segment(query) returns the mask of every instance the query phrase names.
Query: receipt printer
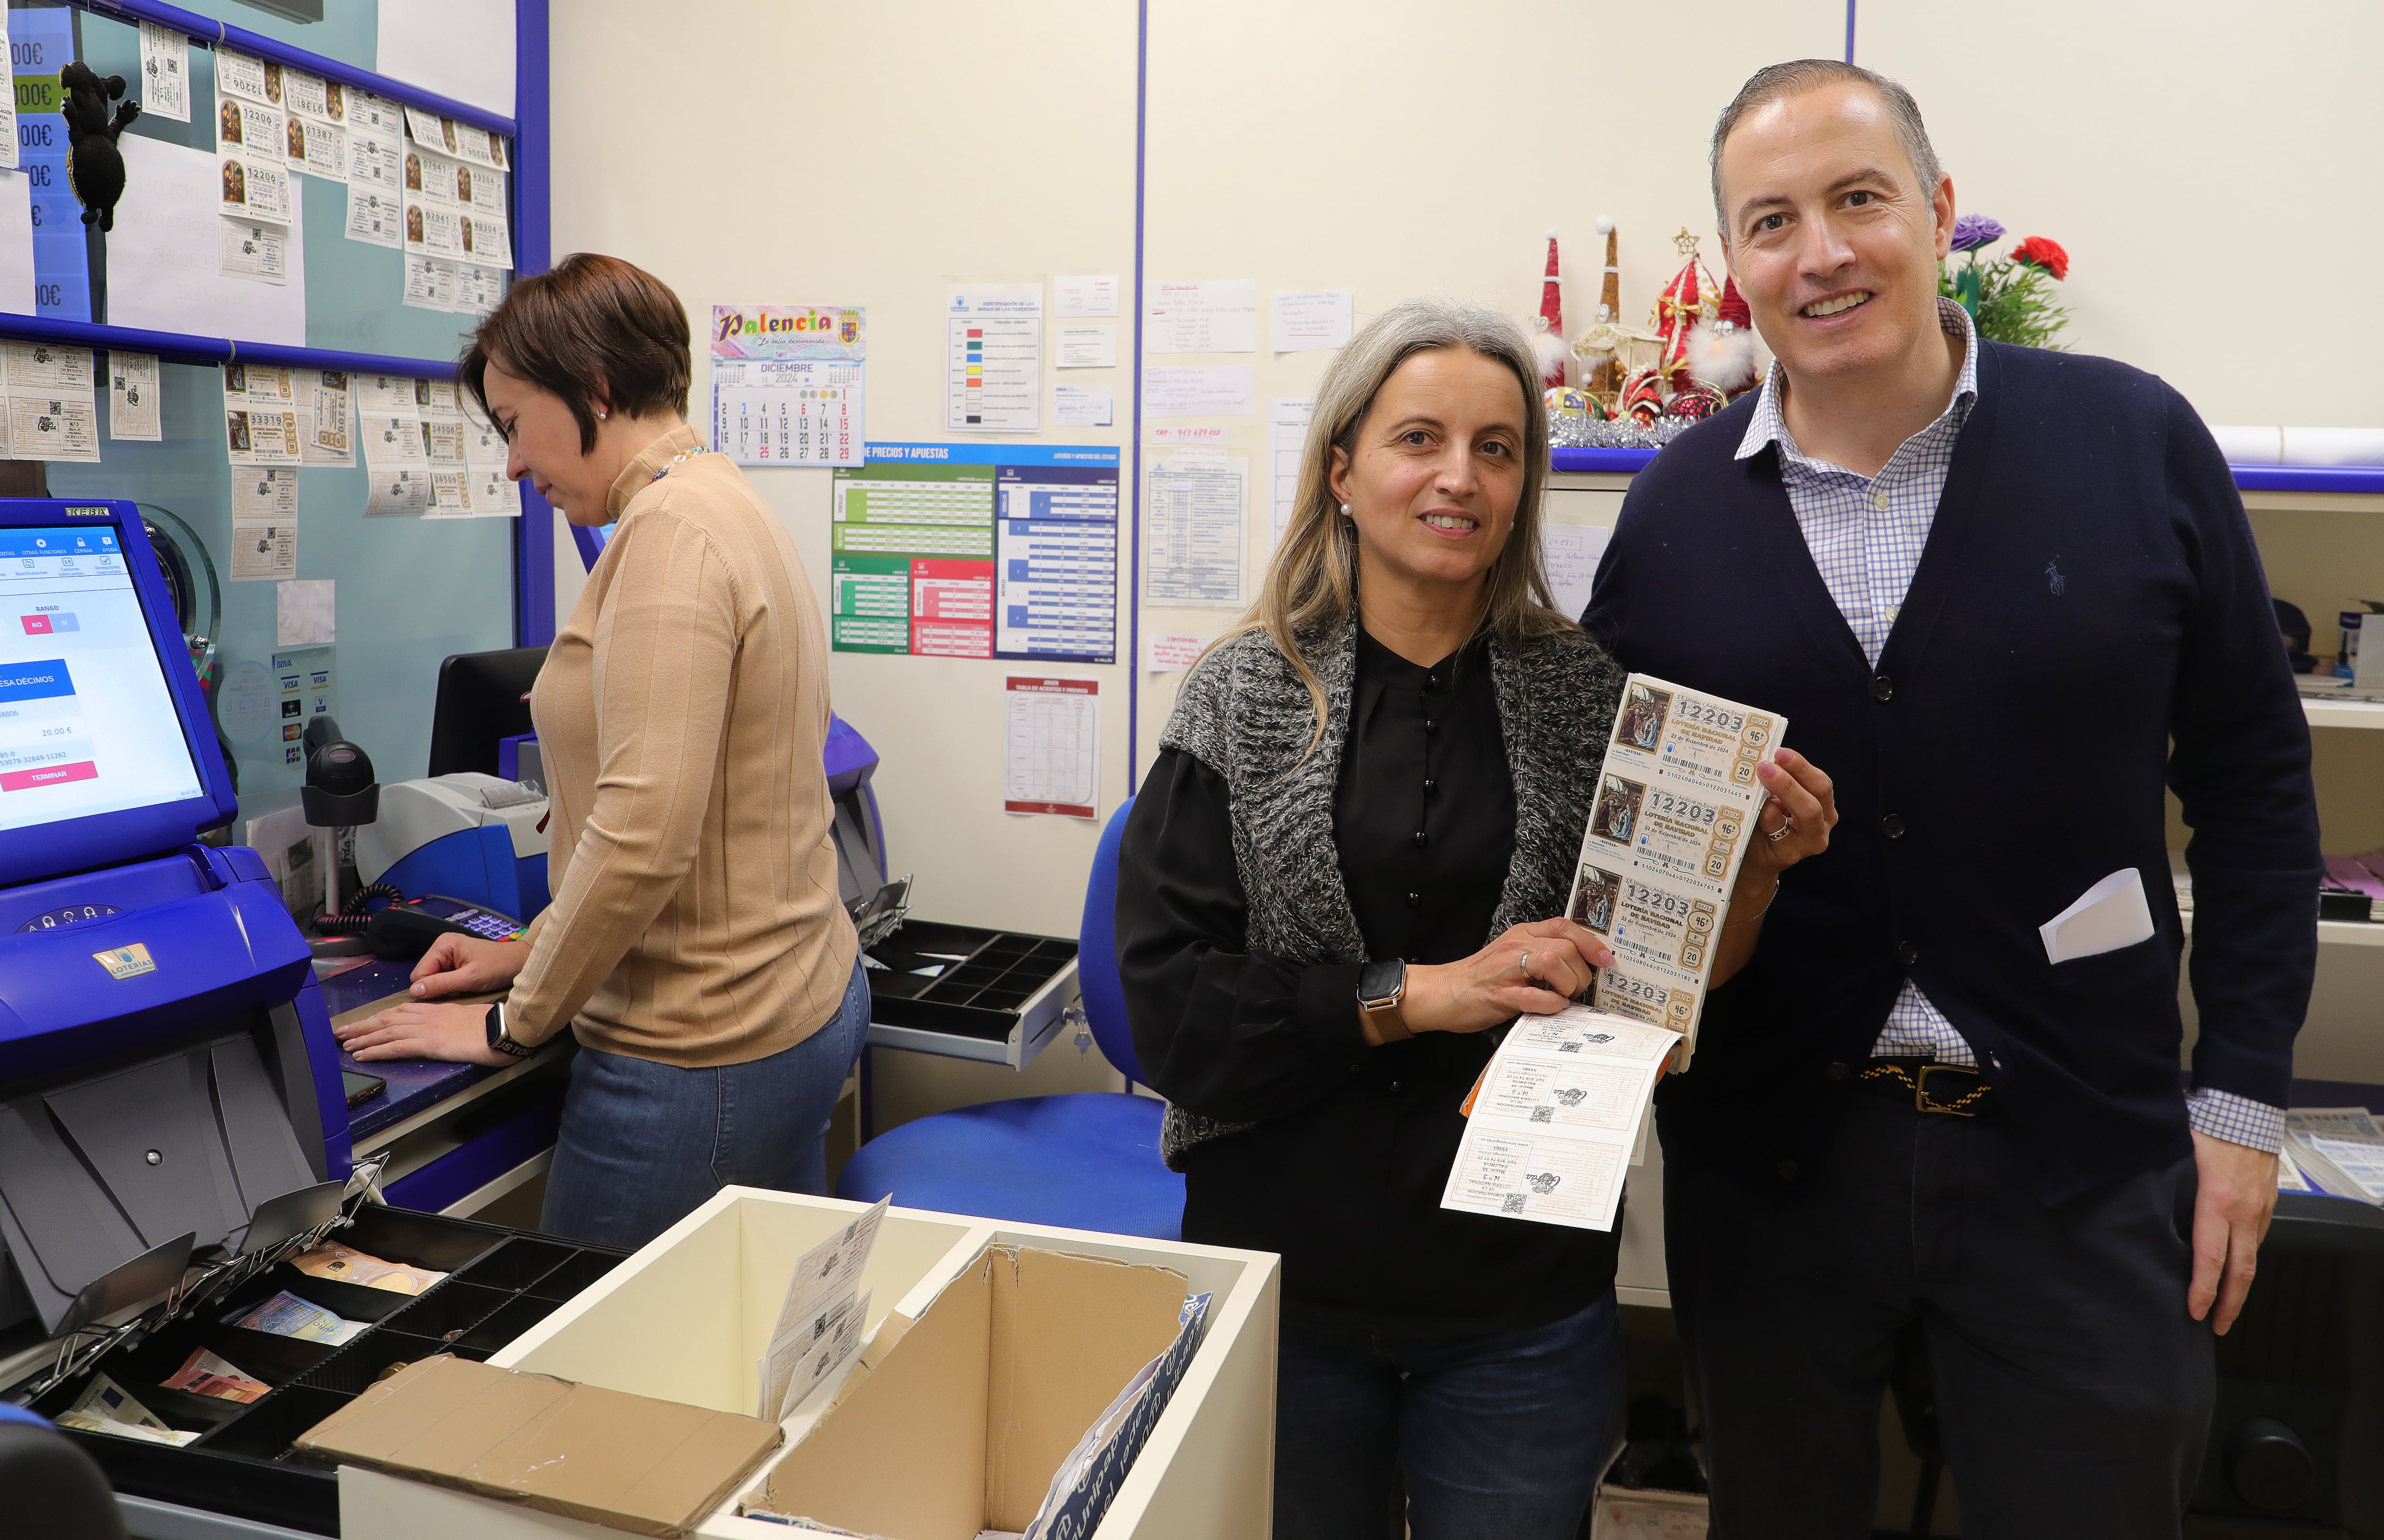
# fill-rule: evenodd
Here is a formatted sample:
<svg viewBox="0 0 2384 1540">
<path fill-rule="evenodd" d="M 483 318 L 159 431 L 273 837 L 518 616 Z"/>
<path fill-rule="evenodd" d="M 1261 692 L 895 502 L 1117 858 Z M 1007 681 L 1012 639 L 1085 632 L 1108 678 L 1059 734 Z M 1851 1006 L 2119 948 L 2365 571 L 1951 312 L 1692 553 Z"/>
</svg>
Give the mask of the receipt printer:
<svg viewBox="0 0 2384 1540">
<path fill-rule="evenodd" d="M 383 786 L 377 822 L 355 827 L 356 867 L 362 882 L 391 884 L 413 899 L 434 893 L 461 899 L 527 922 L 548 905 L 548 798 L 535 787 L 477 772 L 459 772 Z"/>
</svg>

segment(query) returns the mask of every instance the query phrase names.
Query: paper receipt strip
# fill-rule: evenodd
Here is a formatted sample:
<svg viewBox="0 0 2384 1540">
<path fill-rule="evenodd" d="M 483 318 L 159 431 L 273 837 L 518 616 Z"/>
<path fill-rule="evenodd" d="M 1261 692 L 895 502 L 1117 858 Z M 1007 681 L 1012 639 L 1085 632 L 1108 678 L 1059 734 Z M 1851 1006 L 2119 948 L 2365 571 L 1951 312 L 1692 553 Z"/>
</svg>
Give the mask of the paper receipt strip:
<svg viewBox="0 0 2384 1540">
<path fill-rule="evenodd" d="M 1511 1027 L 1470 1100 L 1470 1117 L 1442 1199 L 1442 1208 L 1598 1230 L 1611 1229 L 1659 1068 L 1681 1037 L 1677 1032 L 1577 1006 L 1554 1015 L 1521 1017 Z"/>
</svg>

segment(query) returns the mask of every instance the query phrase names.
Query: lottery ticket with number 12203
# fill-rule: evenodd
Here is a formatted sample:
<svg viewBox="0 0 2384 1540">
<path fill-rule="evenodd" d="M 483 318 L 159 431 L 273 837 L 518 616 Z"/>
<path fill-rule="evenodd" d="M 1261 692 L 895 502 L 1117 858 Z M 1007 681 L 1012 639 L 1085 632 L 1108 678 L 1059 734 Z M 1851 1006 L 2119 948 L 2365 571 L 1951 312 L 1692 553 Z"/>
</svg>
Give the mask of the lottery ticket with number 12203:
<svg viewBox="0 0 2384 1540">
<path fill-rule="evenodd" d="M 1635 673 L 1626 679 L 1566 909 L 1570 918 L 1604 937 L 1615 950 L 1617 963 L 1599 972 L 1588 1000 L 1596 1009 L 1680 1033 L 1679 1064 L 1688 1063 L 1713 956 L 1737 874 L 1766 798 L 1755 767 L 1776 750 L 1788 726 L 1784 717 Z"/>
</svg>

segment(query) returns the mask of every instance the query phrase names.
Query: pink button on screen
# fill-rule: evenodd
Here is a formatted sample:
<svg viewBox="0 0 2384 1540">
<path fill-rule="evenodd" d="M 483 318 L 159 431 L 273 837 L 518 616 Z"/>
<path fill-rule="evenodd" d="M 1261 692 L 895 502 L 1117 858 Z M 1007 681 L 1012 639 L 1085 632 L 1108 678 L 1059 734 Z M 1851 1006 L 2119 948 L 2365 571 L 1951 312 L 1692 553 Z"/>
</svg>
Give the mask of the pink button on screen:
<svg viewBox="0 0 2384 1540">
<path fill-rule="evenodd" d="M 22 790 L 45 786 L 96 778 L 95 762 L 79 762 L 73 764 L 0 773 L 0 792 Z"/>
</svg>

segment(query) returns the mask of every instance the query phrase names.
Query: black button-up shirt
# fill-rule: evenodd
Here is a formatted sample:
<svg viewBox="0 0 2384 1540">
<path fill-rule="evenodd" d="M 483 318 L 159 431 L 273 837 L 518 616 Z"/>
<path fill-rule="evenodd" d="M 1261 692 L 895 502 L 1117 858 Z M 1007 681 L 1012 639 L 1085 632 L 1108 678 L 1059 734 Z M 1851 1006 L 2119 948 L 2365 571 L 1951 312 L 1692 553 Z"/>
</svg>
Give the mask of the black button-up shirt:
<svg viewBox="0 0 2384 1540">
<path fill-rule="evenodd" d="M 1458 1110 L 1496 1045 L 1496 1033 L 1434 1033 L 1369 1049 L 1356 1008 L 1357 964 L 1304 967 L 1248 950 L 1246 900 L 1233 856 L 1228 789 L 1211 768 L 1172 748 L 1162 752 L 1139 794 L 1124 837 L 1116 925 L 1123 980 L 1142 1067 L 1155 1087 L 1187 1111 L 1259 1126 L 1196 1147 L 1188 1155 L 1185 1239 L 1283 1254 L 1285 1323 L 1308 1329 L 1449 1335 L 1521 1329 L 1578 1311 L 1612 1283 L 1614 1236 L 1446 1211 L 1438 1205 L 1465 1124 Z M 1347 737 L 1335 792 L 1334 824 L 1341 872 L 1369 957 L 1437 965 L 1468 957 L 1485 944 L 1514 849 L 1515 801 L 1484 644 L 1480 640 L 1430 668 L 1402 659 L 1360 631 Z"/>
</svg>

